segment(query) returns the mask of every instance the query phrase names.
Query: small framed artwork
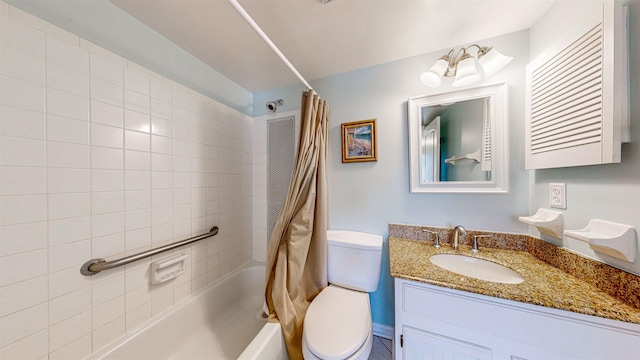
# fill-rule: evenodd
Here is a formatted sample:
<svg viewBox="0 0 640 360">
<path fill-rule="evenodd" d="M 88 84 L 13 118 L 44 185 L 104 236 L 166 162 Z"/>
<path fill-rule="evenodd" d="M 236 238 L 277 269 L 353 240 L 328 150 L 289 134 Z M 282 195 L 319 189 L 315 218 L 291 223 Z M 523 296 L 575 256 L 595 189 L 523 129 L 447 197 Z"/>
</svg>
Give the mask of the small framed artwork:
<svg viewBox="0 0 640 360">
<path fill-rule="evenodd" d="M 377 161 L 376 121 L 376 119 L 365 120 L 341 124 L 342 142 L 342 163 L 357 162 L 362 162 Z"/>
</svg>

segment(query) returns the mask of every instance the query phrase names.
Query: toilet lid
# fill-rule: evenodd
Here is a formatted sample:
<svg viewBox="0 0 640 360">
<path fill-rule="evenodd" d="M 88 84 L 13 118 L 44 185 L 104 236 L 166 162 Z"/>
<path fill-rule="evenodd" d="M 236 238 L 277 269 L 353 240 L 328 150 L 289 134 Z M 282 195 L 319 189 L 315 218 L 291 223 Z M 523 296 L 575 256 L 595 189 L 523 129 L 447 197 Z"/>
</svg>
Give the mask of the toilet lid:
<svg viewBox="0 0 640 360">
<path fill-rule="evenodd" d="M 363 345 L 370 333 L 372 325 L 368 293 L 345 289 L 337 286 L 331 285 L 318 294 L 309 307 L 305 316 L 303 334 L 306 346 L 319 358 L 330 360 L 345 359 L 354 353 Z"/>
</svg>

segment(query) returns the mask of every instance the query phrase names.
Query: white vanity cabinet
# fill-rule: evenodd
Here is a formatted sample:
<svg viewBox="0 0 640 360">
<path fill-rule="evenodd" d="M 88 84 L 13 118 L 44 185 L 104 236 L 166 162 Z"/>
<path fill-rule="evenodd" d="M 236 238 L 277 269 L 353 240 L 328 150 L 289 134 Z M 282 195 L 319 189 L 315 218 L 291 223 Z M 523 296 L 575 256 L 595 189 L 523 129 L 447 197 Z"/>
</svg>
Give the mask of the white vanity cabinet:
<svg viewBox="0 0 640 360">
<path fill-rule="evenodd" d="M 617 321 L 460 291 L 403 279 L 395 278 L 395 324 L 394 359 L 600 359 L 640 359 L 640 325 Z"/>
</svg>

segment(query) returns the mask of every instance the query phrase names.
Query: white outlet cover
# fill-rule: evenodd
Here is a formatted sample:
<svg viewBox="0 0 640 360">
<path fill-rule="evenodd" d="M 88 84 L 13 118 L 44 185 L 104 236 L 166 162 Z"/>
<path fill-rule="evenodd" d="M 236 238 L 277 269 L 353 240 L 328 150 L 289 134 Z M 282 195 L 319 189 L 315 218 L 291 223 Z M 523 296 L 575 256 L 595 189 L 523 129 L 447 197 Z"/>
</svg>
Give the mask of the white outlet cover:
<svg viewBox="0 0 640 360">
<path fill-rule="evenodd" d="M 549 183 L 549 203 L 551 208 L 566 209 L 566 183 Z"/>
</svg>

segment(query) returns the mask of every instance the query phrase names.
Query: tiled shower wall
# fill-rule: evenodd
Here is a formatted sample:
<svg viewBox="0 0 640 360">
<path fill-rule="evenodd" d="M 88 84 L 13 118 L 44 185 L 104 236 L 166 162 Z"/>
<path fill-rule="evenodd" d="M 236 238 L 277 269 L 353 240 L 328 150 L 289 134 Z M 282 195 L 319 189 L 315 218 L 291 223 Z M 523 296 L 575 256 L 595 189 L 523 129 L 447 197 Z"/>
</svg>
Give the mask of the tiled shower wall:
<svg viewBox="0 0 640 360">
<path fill-rule="evenodd" d="M 0 258 L 0 358 L 82 358 L 183 300 L 252 258 L 252 119 L 1 1 L 1 47 Z M 219 235 L 175 251 L 189 254 L 186 274 L 161 285 L 149 285 L 148 259 L 87 278 L 79 273 L 80 265 L 92 258 L 115 258 L 205 232 L 214 224 L 220 227 Z"/>
</svg>

